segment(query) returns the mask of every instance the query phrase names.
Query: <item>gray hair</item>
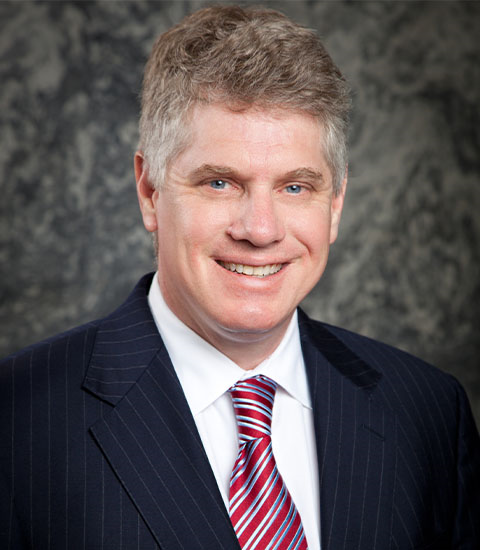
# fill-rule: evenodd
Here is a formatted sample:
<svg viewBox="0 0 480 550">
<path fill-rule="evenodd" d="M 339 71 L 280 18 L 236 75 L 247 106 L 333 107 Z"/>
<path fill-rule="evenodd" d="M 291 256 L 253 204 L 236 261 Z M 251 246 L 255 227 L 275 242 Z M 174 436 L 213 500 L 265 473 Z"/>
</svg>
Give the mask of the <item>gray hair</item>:
<svg viewBox="0 0 480 550">
<path fill-rule="evenodd" d="M 332 174 L 334 190 L 338 194 L 346 172 L 347 160 L 347 134 L 350 97 L 346 82 L 315 32 L 298 25 L 279 12 L 269 9 L 232 6 L 216 6 L 202 9 L 188 16 L 157 39 L 145 68 L 142 95 L 142 111 L 140 123 L 140 148 L 143 152 L 150 181 L 157 188 L 163 183 L 169 165 L 188 144 L 189 134 L 189 119 L 193 106 L 199 102 L 224 104 L 238 111 L 252 107 L 266 109 L 280 108 L 314 115 L 323 126 L 325 133 L 324 153 Z"/>
</svg>

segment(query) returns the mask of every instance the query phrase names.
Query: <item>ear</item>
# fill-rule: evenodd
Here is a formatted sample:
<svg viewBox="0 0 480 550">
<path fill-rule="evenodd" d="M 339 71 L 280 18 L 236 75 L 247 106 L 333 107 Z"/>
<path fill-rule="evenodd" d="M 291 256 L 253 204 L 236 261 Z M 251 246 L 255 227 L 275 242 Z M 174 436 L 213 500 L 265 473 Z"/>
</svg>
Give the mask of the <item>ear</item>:
<svg viewBox="0 0 480 550">
<path fill-rule="evenodd" d="M 331 217 L 330 240 L 330 244 L 334 243 L 338 236 L 338 232 L 344 201 L 347 183 L 348 175 L 348 166 L 345 171 L 345 175 L 341 185 L 341 187 L 337 194 L 334 194 L 332 198 L 331 209 Z"/>
<path fill-rule="evenodd" d="M 157 224 L 155 204 L 158 193 L 150 182 L 145 167 L 145 162 L 143 154 L 141 151 L 136 151 L 134 159 L 134 166 L 136 182 L 137 194 L 144 225 L 147 231 L 152 232 L 157 231 Z"/>
</svg>

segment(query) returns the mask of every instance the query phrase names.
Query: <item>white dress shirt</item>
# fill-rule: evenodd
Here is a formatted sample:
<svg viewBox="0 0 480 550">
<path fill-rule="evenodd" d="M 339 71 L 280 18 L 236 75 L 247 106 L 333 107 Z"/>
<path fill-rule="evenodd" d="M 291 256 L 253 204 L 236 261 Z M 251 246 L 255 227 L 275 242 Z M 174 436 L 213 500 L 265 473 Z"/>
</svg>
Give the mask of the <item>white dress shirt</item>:
<svg viewBox="0 0 480 550">
<path fill-rule="evenodd" d="M 319 496 L 317 458 L 312 409 L 301 348 L 296 311 L 281 342 L 273 353 L 253 370 L 245 371 L 199 336 L 177 318 L 164 301 L 155 275 L 149 293 L 148 300 L 155 322 L 164 342 L 186 397 L 227 510 L 229 506 L 229 489 L 230 477 L 238 452 L 238 437 L 236 420 L 230 395 L 227 390 L 239 380 L 263 373 L 278 384 L 272 415 L 272 444 L 277 466 L 300 514 L 310 550 L 320 550 Z"/>
</svg>

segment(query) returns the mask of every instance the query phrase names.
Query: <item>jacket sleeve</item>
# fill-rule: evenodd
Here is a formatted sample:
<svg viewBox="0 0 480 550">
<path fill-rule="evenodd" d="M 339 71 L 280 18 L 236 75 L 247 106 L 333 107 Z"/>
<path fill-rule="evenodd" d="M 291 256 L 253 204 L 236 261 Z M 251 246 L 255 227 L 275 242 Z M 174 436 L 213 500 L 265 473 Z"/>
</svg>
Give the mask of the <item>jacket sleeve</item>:
<svg viewBox="0 0 480 550">
<path fill-rule="evenodd" d="M 23 537 L 17 523 L 17 517 L 14 502 L 11 493 L 10 488 L 5 486 L 8 482 L 1 472 L 0 477 L 0 548 L 7 550 L 20 550 L 27 549 L 28 545 L 23 541 Z"/>
<path fill-rule="evenodd" d="M 480 550 L 480 439 L 466 394 L 462 387 L 458 384 L 457 391 L 458 425 L 457 462 L 457 499 L 455 523 L 453 531 L 452 548 L 462 550 Z"/>
<path fill-rule="evenodd" d="M 14 499 L 13 450 L 14 435 L 13 430 L 13 406 L 14 402 L 13 361 L 0 362 L 0 548 L 7 550 L 21 550 L 28 547 L 18 525 L 18 517 L 16 512 Z"/>
</svg>

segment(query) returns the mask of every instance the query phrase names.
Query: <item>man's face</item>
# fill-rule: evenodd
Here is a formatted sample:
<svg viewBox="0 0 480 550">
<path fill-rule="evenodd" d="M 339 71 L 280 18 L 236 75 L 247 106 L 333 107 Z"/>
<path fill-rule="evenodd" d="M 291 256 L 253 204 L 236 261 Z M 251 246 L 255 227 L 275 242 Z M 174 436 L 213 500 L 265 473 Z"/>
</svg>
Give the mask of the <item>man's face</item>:
<svg viewBox="0 0 480 550">
<path fill-rule="evenodd" d="M 336 239 L 345 186 L 337 197 L 333 196 L 331 174 L 322 151 L 323 131 L 318 122 L 309 115 L 280 110 L 268 111 L 251 109 L 243 112 L 234 112 L 220 105 L 199 105 L 194 108 L 191 125 L 192 137 L 188 147 L 171 163 L 163 188 L 153 193 L 142 180 L 141 168 L 137 165 L 138 190 L 144 222 L 148 230 L 157 232 L 159 281 L 163 296 L 170 308 L 182 321 L 208 341 L 216 345 L 224 338 L 241 343 L 276 332 L 282 335 L 296 307 L 317 282 L 325 269 L 330 244 Z"/>
</svg>

